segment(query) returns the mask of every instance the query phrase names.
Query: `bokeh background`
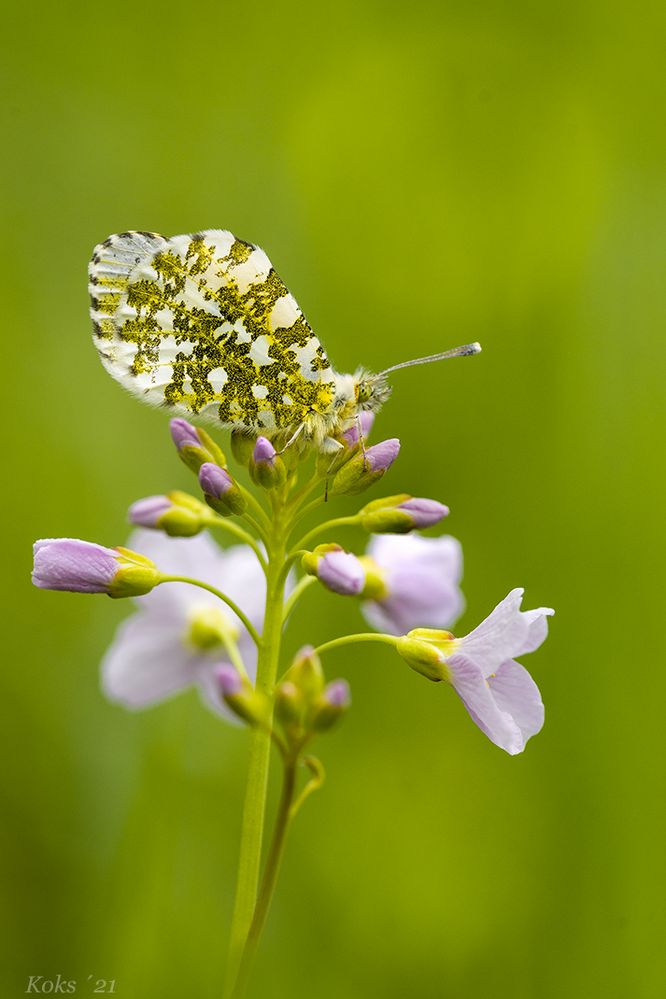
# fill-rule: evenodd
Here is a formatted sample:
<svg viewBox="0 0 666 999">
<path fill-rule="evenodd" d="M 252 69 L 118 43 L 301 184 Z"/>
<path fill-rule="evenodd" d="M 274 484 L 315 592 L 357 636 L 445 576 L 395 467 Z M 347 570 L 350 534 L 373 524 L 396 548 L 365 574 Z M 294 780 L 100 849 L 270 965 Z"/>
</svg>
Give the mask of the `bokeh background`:
<svg viewBox="0 0 666 999">
<path fill-rule="evenodd" d="M 40 1 L 8 10 L 4 24 L 2 308 L 4 442 L 2 739 L 3 997 L 23 995 L 29 974 L 78 980 L 78 995 L 91 994 L 91 977 L 115 980 L 118 997 L 219 997 L 232 898 L 247 747 L 244 732 L 223 726 L 190 694 L 138 716 L 104 702 L 98 688 L 98 661 L 128 606 L 107 600 L 37 592 L 28 583 L 33 538 L 72 535 L 115 545 L 127 539 L 126 508 L 136 497 L 193 484 L 171 448 L 164 414 L 140 407 L 104 374 L 90 341 L 85 268 L 93 245 L 113 232 L 136 227 L 170 234 L 224 226 L 266 248 L 340 369 L 374 368 L 478 338 L 481 357 L 401 373 L 376 429 L 404 446 L 385 486 L 445 500 L 453 510 L 447 526 L 465 545 L 467 611 L 458 632 L 473 627 L 512 586 L 526 586 L 526 606 L 555 606 L 549 642 L 526 662 L 544 692 L 548 724 L 520 758 L 510 758 L 482 737 L 449 689 L 427 683 L 380 647 L 329 657 L 329 670 L 351 680 L 355 705 L 343 727 L 320 744 L 329 782 L 298 817 L 253 985 L 252 996 L 331 999 L 661 997 L 665 986 L 663 454 L 666 209 L 662 3 L 579 2 L 383 3 L 361 0 L 324 4 L 47 4 Z M 289 649 L 360 625 L 354 603 L 312 590 L 288 637 Z"/>
</svg>

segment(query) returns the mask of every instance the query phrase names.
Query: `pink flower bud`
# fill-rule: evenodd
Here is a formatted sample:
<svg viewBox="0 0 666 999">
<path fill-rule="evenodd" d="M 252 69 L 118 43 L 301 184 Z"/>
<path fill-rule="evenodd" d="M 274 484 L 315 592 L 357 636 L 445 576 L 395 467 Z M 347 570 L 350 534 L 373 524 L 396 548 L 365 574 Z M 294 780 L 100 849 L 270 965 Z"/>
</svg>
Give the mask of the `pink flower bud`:
<svg viewBox="0 0 666 999">
<path fill-rule="evenodd" d="M 341 595 L 358 595 L 363 588 L 365 580 L 365 572 L 361 563 L 355 555 L 342 551 L 330 551 L 319 560 L 317 567 L 317 575 L 320 581 L 329 589 Z"/>
</svg>

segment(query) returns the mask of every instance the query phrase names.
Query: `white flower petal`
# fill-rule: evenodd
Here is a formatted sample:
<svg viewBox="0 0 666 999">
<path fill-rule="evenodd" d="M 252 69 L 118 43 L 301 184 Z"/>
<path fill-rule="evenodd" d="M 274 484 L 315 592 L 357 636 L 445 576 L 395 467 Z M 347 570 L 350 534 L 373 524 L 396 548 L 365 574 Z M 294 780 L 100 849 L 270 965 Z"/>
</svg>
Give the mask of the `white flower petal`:
<svg viewBox="0 0 666 999">
<path fill-rule="evenodd" d="M 260 628 L 263 622 L 266 592 L 265 575 L 254 553 L 245 545 L 236 545 L 222 551 L 221 574 L 216 585 L 235 601 L 254 625 Z"/>
<path fill-rule="evenodd" d="M 450 628 L 464 610 L 464 599 L 459 587 L 462 570 L 462 550 L 459 542 L 454 537 L 424 538 L 418 535 L 381 535 L 373 538 L 368 548 L 368 553 L 384 571 L 389 596 L 379 601 L 368 601 L 362 605 L 362 612 L 373 627 L 399 636 L 417 627 Z"/>
<path fill-rule="evenodd" d="M 137 613 L 121 625 L 102 662 L 102 688 L 108 698 L 130 708 L 141 708 L 162 700 L 178 692 L 198 680 L 201 657 L 187 648 L 183 641 L 183 628 L 179 622 L 170 622 L 162 618 L 145 613 Z"/>
<path fill-rule="evenodd" d="M 525 612 L 520 611 L 524 589 L 516 588 L 504 599 L 478 627 L 460 641 L 460 647 L 466 657 L 474 661 L 486 677 L 497 672 L 503 663 L 524 653 L 534 651 L 544 640 L 547 634 L 547 626 L 546 617 L 555 613 L 551 608 L 540 608 Z"/>
<path fill-rule="evenodd" d="M 451 683 L 477 726 L 487 735 L 490 740 L 512 756 L 524 750 L 525 740 L 520 728 L 510 713 L 500 708 L 483 674 L 477 665 L 462 654 L 455 654 L 447 663 L 451 676 Z"/>
<path fill-rule="evenodd" d="M 133 533 L 127 545 L 152 559 L 161 571 L 171 575 L 188 576 L 218 588 L 235 601 L 257 627 L 262 626 L 265 600 L 265 577 L 254 553 L 245 544 L 222 549 L 205 532 L 192 538 L 172 538 L 153 530 L 140 530 Z M 218 597 L 190 584 L 178 583 L 165 583 L 137 601 L 140 607 L 166 615 L 176 614 L 184 619 L 189 609 L 199 606 L 222 606 Z M 225 608 L 225 612 L 240 629 L 242 625 L 231 609 Z"/>
<path fill-rule="evenodd" d="M 227 719 L 231 717 L 220 697 L 213 679 L 214 667 L 229 659 L 223 648 L 202 652 L 189 648 L 184 641 L 192 612 L 200 607 L 223 608 L 218 598 L 191 584 L 165 583 L 145 597 L 137 598 L 138 612 L 120 627 L 102 663 L 102 686 L 109 698 L 131 708 L 140 708 L 158 702 L 193 684 L 199 687 L 205 703 Z M 253 552 L 243 544 L 222 550 L 206 533 L 188 539 L 175 539 L 151 530 L 134 531 L 128 545 L 153 559 L 161 570 L 169 574 L 190 576 L 216 586 L 235 600 L 257 627 L 262 627 L 265 598 L 265 577 Z M 238 628 L 238 647 L 249 674 L 252 679 L 256 672 L 256 646 L 231 609 L 224 606 L 223 611 Z"/>
<path fill-rule="evenodd" d="M 540 731 L 544 722 L 544 708 L 538 687 L 528 672 L 518 663 L 511 660 L 502 665 L 494 676 L 488 679 L 490 690 L 499 709 L 510 714 L 520 729 L 525 742 Z"/>
</svg>

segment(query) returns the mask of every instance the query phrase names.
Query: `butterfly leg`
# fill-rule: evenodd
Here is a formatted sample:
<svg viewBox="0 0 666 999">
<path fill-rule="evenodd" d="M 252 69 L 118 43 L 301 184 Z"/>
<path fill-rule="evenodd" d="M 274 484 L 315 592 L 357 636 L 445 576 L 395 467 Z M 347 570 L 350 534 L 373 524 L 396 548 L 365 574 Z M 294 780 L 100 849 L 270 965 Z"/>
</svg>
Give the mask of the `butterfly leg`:
<svg viewBox="0 0 666 999">
<path fill-rule="evenodd" d="M 343 449 L 343 445 L 338 441 L 331 437 L 326 437 L 322 443 L 321 449 L 321 453 L 331 455 L 332 459 L 326 472 L 325 483 L 324 502 L 328 502 L 328 490 L 330 477 L 339 453 Z"/>
<path fill-rule="evenodd" d="M 367 469 L 367 450 L 365 446 L 365 441 L 362 429 L 362 426 L 359 413 L 357 413 L 355 418 L 358 432 L 358 438 L 363 456 L 363 467 L 365 472 Z"/>
<path fill-rule="evenodd" d="M 284 447 L 277 452 L 277 454 L 281 455 L 296 441 L 303 431 L 305 427 L 305 423 L 301 423 L 284 446 Z"/>
</svg>

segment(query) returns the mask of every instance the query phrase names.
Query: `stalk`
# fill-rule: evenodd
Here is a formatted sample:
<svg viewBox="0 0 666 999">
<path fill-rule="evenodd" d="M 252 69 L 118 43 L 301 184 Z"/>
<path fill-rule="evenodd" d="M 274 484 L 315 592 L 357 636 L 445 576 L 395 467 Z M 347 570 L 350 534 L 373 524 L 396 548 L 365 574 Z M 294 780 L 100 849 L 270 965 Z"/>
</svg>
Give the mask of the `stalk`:
<svg viewBox="0 0 666 999">
<path fill-rule="evenodd" d="M 246 790 L 243 811 L 237 885 L 231 931 L 225 993 L 227 999 L 241 994 L 236 988 L 243 951 L 251 928 L 254 910 L 257 901 L 271 744 L 271 731 L 257 726 L 252 730 Z M 267 545 L 267 589 L 264 626 L 258 651 L 256 689 L 263 692 L 272 699 L 279 661 L 283 616 L 285 576 L 282 571 L 285 559 L 285 534 L 283 522 L 283 505 L 275 503 L 273 519 Z M 245 983 L 238 981 L 238 987 L 243 988 Z"/>
</svg>

